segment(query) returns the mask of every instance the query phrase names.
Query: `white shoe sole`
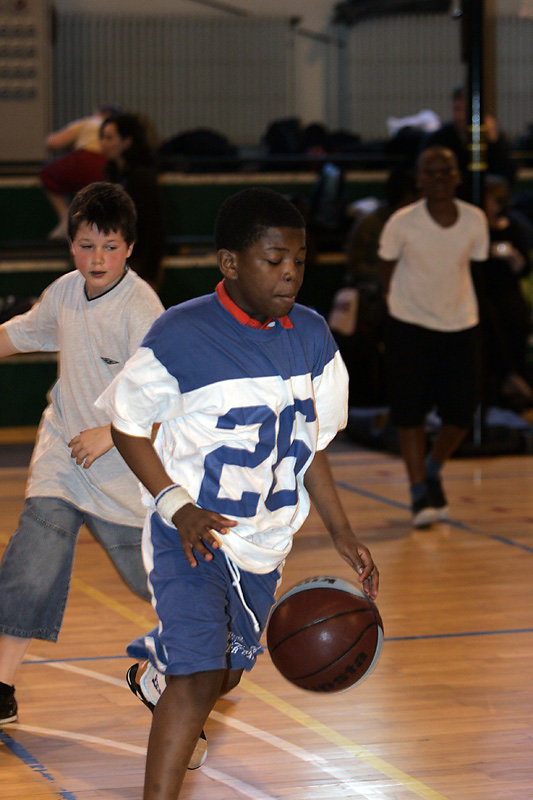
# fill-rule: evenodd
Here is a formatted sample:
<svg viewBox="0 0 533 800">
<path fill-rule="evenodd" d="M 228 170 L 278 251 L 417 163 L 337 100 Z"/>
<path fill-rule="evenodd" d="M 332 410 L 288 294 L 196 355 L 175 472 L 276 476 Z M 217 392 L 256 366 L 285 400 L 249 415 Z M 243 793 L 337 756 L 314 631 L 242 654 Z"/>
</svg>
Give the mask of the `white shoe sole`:
<svg viewBox="0 0 533 800">
<path fill-rule="evenodd" d="M 427 527 L 433 523 L 439 520 L 439 512 L 434 508 L 430 507 L 421 510 L 414 515 L 412 521 L 413 527 L 418 528 L 422 528 Z"/>
<path fill-rule="evenodd" d="M 200 767 L 205 763 L 207 756 L 207 741 L 204 735 L 199 738 L 192 755 L 188 765 L 188 770 L 192 770 L 196 769 Z"/>
</svg>

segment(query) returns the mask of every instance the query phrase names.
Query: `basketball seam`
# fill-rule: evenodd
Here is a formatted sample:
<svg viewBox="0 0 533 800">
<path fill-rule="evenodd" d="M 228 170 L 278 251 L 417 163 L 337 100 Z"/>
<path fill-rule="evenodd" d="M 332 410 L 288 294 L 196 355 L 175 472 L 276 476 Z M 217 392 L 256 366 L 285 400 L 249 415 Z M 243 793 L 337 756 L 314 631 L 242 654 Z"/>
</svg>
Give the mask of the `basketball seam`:
<svg viewBox="0 0 533 800">
<path fill-rule="evenodd" d="M 357 640 L 356 640 L 340 655 L 334 660 L 328 663 L 328 664 L 313 672 L 301 675 L 291 677 L 291 680 L 301 680 L 311 678 L 332 667 L 341 660 L 359 643 L 361 639 L 372 626 L 372 622 L 363 630 Z"/>
<path fill-rule="evenodd" d="M 360 609 L 352 609 L 345 611 L 341 611 L 325 617 L 313 620 L 287 635 L 282 639 L 280 639 L 271 649 L 269 646 L 269 653 L 274 653 L 277 648 L 295 635 L 307 629 L 330 620 L 335 619 L 350 614 L 354 614 L 367 613 L 369 609 L 367 608 L 362 608 Z M 374 613 L 374 622 L 377 623 L 378 621 Z"/>
</svg>

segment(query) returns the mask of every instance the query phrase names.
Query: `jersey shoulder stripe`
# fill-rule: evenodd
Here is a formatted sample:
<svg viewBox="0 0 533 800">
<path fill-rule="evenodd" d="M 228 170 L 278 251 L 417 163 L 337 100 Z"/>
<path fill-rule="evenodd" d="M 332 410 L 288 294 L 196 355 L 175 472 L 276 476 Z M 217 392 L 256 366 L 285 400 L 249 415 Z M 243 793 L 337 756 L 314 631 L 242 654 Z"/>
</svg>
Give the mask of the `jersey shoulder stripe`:
<svg viewBox="0 0 533 800">
<path fill-rule="evenodd" d="M 158 318 L 141 344 L 151 350 L 156 358 L 178 382 L 182 393 L 227 380 L 280 376 L 285 380 L 298 375 L 310 374 L 313 379 L 322 374 L 325 367 L 335 356 L 337 347 L 324 319 L 314 311 L 296 304 L 289 315 L 294 327 L 286 330 L 278 322 L 273 328 L 259 329 L 247 327 L 235 319 L 220 303 L 215 294 L 197 298 L 169 309 Z"/>
</svg>

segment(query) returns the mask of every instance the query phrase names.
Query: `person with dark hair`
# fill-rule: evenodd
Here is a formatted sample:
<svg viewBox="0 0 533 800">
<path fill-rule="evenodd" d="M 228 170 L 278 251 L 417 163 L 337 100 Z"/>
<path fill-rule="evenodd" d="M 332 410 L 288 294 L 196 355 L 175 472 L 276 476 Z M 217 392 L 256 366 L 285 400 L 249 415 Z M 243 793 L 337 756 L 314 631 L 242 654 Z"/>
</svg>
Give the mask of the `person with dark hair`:
<svg viewBox="0 0 533 800">
<path fill-rule="evenodd" d="M 454 88 L 452 95 L 452 119 L 444 124 L 437 130 L 427 135 L 422 141 L 420 149 L 422 151 L 434 146 L 448 147 L 455 155 L 462 178 L 462 183 L 458 190 L 458 196 L 470 199 L 471 174 L 468 168 L 470 159 L 469 152 L 467 98 L 465 90 L 461 84 Z M 499 129 L 496 119 L 490 114 L 485 114 L 484 119 L 486 146 L 486 153 L 487 169 L 490 173 L 501 176 L 511 183 L 514 179 L 515 169 L 510 155 L 509 148 L 506 138 Z"/>
<path fill-rule="evenodd" d="M 273 191 L 258 189 L 249 189 L 231 196 L 223 203 L 217 215 L 214 232 L 216 250 L 227 250 L 241 252 L 247 249 L 254 243 L 261 238 L 268 228 L 280 227 L 294 229 L 305 227 L 305 223 L 299 210 L 281 195 Z"/>
<path fill-rule="evenodd" d="M 510 214 L 509 186 L 503 177 L 489 175 L 485 177 L 483 206 L 489 222 L 490 238 L 490 253 L 487 261 L 479 272 L 478 291 L 485 356 L 484 360 L 485 398 L 487 404 L 512 407 L 522 410 L 533 406 L 533 390 L 529 384 L 526 359 L 528 339 L 532 329 L 531 320 L 531 309 L 521 289 L 520 282 L 531 270 L 527 233 L 522 222 Z"/>
<path fill-rule="evenodd" d="M 136 480 L 113 447 L 108 416 L 93 403 L 137 348 L 148 328 L 164 309 L 154 291 L 126 266 L 135 238 L 135 210 L 132 200 L 120 186 L 98 182 L 82 189 L 74 198 L 69 211 L 70 248 L 76 268 L 52 283 L 29 312 L 15 317 L 0 326 L 0 358 L 20 352 L 58 351 L 59 377 L 52 390 L 50 403 L 43 414 L 32 458 L 24 506 L 17 530 L 8 544 L 0 568 L 0 725 L 17 720 L 14 677 L 32 638 L 57 641 L 68 593 L 78 532 L 84 523 L 107 551 L 120 575 L 132 590 L 145 599 L 149 598 L 141 552 L 142 521 L 144 513 Z"/>
<path fill-rule="evenodd" d="M 480 395 L 479 313 L 471 272 L 471 262 L 482 262 L 487 258 L 489 240 L 487 218 L 478 207 L 454 197 L 460 176 L 455 156 L 450 149 L 432 146 L 419 157 L 417 178 L 423 199 L 399 209 L 389 218 L 382 232 L 379 249 L 383 285 L 387 296 L 388 314 L 385 333 L 385 352 L 392 423 L 397 427 L 400 450 L 409 479 L 413 526 L 420 528 L 448 517 L 448 503 L 442 486 L 441 473 L 443 467 L 469 431 Z M 426 416 L 435 406 L 442 422 L 428 454 L 425 425 Z"/>
<path fill-rule="evenodd" d="M 312 499 L 341 557 L 354 569 L 368 597 L 377 596 L 378 574 L 368 550 L 355 536 L 338 498 L 324 449 L 347 420 L 347 373 L 324 319 L 295 301 L 303 279 L 306 248 L 304 219 L 289 201 L 270 189 L 247 189 L 228 198 L 220 209 L 215 227 L 218 266 L 223 276 L 214 293 L 170 308 L 150 330 L 139 350 L 98 402 L 113 416 L 113 441 L 144 486 L 147 506 L 145 561 L 159 627 L 129 644 L 128 653 L 141 661 L 128 669 L 129 688 L 153 711 L 143 800 L 176 800 L 187 768 L 200 767 L 206 756 L 206 739 L 202 729 L 219 695 L 233 689 L 263 649 L 260 640 L 293 538 L 305 520 Z M 154 444 L 149 439 L 153 424 L 161 423 Z"/>
<path fill-rule="evenodd" d="M 128 246 L 129 255 L 136 239 L 137 214 L 131 198 L 120 188 L 108 182 L 95 182 L 76 194 L 69 208 L 68 227 L 68 237 L 71 243 L 75 240 L 81 226 L 86 225 L 92 226 L 106 235 L 118 231 Z"/>
<path fill-rule="evenodd" d="M 101 151 L 99 133 L 102 122 L 109 116 L 119 112 L 119 107 L 108 103 L 98 107 L 91 116 L 77 120 L 47 136 L 46 145 L 51 152 L 70 150 L 67 154 L 51 161 L 41 170 L 40 177 L 47 194 L 48 199 L 58 216 L 58 223 L 47 237 L 51 239 L 67 239 L 68 208 L 70 196 L 90 183 L 103 180 L 106 158 Z"/>
<path fill-rule="evenodd" d="M 364 215 L 355 221 L 348 235 L 346 253 L 347 251 L 348 274 L 353 284 L 357 285 L 363 281 L 373 281 L 380 282 L 379 271 L 379 239 L 384 225 L 391 215 L 400 208 L 418 199 L 419 191 L 417 187 L 415 171 L 409 167 L 397 167 L 390 172 L 385 183 L 384 189 L 385 201 L 374 212 Z"/>
<path fill-rule="evenodd" d="M 384 361 L 384 329 L 387 312 L 380 276 L 378 251 L 380 235 L 386 222 L 395 211 L 419 197 L 414 170 L 408 167 L 397 167 L 390 172 L 384 187 L 385 201 L 374 211 L 361 217 L 354 222 L 347 239 L 347 269 L 344 288 L 339 291 L 334 298 L 330 321 L 331 326 L 350 375 L 350 406 L 374 406 L 386 404 L 387 398 Z M 352 319 L 347 319 L 347 314 L 351 315 Z"/>
<path fill-rule="evenodd" d="M 100 130 L 100 143 L 103 154 L 108 160 L 105 173 L 108 180 L 122 185 L 134 201 L 137 212 L 137 238 L 130 262 L 132 268 L 157 291 L 160 285 L 162 276 L 162 261 L 165 251 L 166 239 L 162 205 L 155 165 L 155 154 L 149 144 L 145 128 L 137 115 L 128 113 L 110 116 L 102 124 Z"/>
</svg>

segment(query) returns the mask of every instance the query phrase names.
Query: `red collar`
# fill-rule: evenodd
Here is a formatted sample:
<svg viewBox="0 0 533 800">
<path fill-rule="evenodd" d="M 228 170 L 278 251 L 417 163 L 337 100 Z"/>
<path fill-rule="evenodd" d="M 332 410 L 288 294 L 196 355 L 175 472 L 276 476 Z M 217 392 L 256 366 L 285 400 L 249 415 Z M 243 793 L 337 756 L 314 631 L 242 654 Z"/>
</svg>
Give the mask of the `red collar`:
<svg viewBox="0 0 533 800">
<path fill-rule="evenodd" d="M 266 329 L 270 327 L 275 320 L 272 317 L 263 323 L 251 317 L 244 311 L 236 305 L 227 292 L 224 285 L 224 280 L 221 280 L 216 287 L 216 293 L 219 300 L 225 309 L 230 313 L 242 324 L 248 327 L 259 329 Z M 285 316 L 278 318 L 280 323 L 284 328 L 289 329 L 293 328 L 292 322 L 286 314 Z"/>
</svg>

